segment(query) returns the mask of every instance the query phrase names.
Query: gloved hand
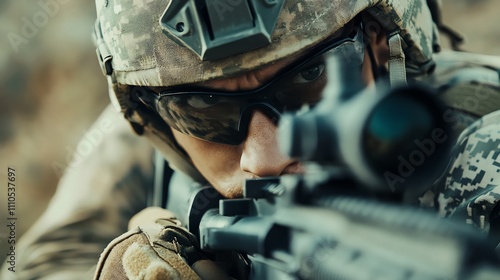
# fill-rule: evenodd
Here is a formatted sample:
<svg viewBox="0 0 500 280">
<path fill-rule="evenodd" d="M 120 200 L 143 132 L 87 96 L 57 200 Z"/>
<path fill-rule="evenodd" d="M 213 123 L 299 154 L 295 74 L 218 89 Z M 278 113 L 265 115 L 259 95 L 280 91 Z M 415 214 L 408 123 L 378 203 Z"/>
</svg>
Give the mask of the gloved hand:
<svg viewBox="0 0 500 280">
<path fill-rule="evenodd" d="M 230 279 L 228 275 L 212 261 L 205 259 L 196 246 L 197 242 L 195 236 L 185 229 L 170 211 L 156 207 L 151 207 L 143 210 L 134 216 L 129 223 L 129 231 L 113 240 L 106 248 L 100 257 L 94 279 L 142 279 L 147 280 L 170 279 Z"/>
</svg>

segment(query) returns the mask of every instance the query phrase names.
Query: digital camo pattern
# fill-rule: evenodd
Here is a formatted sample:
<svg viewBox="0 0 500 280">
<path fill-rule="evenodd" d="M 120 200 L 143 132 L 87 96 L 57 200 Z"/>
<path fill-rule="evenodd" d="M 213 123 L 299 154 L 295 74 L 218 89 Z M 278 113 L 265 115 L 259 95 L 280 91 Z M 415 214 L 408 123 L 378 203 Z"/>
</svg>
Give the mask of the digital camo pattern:
<svg viewBox="0 0 500 280">
<path fill-rule="evenodd" d="M 453 150 L 449 165 L 442 177 L 430 191 L 420 199 L 422 206 L 436 208 L 440 215 L 444 217 L 450 217 L 476 226 L 485 232 L 489 232 L 491 219 L 497 215 L 493 210 L 500 200 L 500 110 L 500 58 L 497 57 L 459 52 L 446 51 L 433 56 L 437 66 L 434 74 L 421 80 L 439 90 L 439 95 L 449 108 L 443 117 L 451 126 L 452 131 L 460 135 Z"/>
<path fill-rule="evenodd" d="M 500 111 L 496 111 L 479 120 L 463 132 L 455 149 L 452 163 L 444 179 L 444 184 L 438 188 L 437 207 L 441 216 L 451 216 L 475 225 L 486 233 L 489 229 L 489 223 L 493 210 L 500 200 Z"/>
<path fill-rule="evenodd" d="M 116 83 L 132 85 L 167 86 L 198 82 L 237 74 L 292 55 L 322 41 L 333 34 L 362 11 L 372 7 L 371 13 L 382 22 L 389 31 L 401 30 L 402 36 L 405 40 L 407 57 L 410 63 L 418 65 L 428 62 L 432 57 L 433 26 L 430 12 L 424 0 L 361 0 L 357 1 L 335 0 L 310 1 L 302 0 L 292 0 L 286 1 L 278 20 L 269 46 L 242 54 L 212 62 L 200 60 L 196 54 L 187 48 L 172 41 L 162 32 L 159 22 L 159 18 L 168 5 L 170 1 L 134 0 L 96 0 L 98 16 L 105 42 L 113 56 L 112 63 Z M 217 0 L 229 3 L 238 3 L 234 1 Z"/>
</svg>

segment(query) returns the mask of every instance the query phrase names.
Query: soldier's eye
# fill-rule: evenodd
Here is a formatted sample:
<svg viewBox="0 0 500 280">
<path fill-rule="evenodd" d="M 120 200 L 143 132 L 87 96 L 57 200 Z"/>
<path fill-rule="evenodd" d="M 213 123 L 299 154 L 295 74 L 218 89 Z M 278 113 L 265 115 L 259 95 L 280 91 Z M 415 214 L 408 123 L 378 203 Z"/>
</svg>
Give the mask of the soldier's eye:
<svg viewBox="0 0 500 280">
<path fill-rule="evenodd" d="M 325 68 L 325 64 L 319 64 L 302 70 L 294 79 L 294 83 L 308 83 L 313 81 L 320 77 L 323 73 Z"/>
<path fill-rule="evenodd" d="M 200 109 L 206 108 L 214 105 L 218 103 L 219 102 L 219 98 L 212 95 L 203 95 L 199 96 L 194 96 L 190 98 L 189 97 L 188 104 L 191 106 L 195 108 Z"/>
</svg>

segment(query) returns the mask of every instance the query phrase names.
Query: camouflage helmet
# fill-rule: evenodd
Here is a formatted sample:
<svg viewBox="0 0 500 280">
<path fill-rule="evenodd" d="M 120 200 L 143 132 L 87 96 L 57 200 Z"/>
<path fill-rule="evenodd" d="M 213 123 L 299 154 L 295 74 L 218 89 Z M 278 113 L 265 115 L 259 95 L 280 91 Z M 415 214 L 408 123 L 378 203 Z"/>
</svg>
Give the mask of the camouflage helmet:
<svg viewBox="0 0 500 280">
<path fill-rule="evenodd" d="M 394 44 L 390 45 L 391 59 L 397 62 L 403 61 L 402 71 L 400 65 L 389 70 L 406 79 L 406 72 L 425 73 L 432 63 L 432 54 L 436 41 L 436 29 L 425 0 L 285 0 L 270 35 L 270 43 L 265 46 L 228 57 L 210 61 L 202 60 L 198 54 L 184 44 L 165 35 L 163 21 L 166 9 L 171 9 L 195 0 L 156 1 L 152 0 L 96 0 L 97 16 L 96 27 L 94 36 L 101 67 L 108 78 L 110 96 L 115 106 L 125 113 L 125 117 L 129 120 L 137 133 L 145 135 L 165 156 L 173 168 L 182 171 L 200 182 L 204 179 L 193 166 L 189 158 L 175 142 L 168 126 L 141 108 L 130 96 L 131 86 L 160 86 L 165 87 L 196 83 L 240 74 L 296 54 L 327 39 L 362 12 L 369 12 L 380 24 Z M 228 5 L 238 2 L 263 2 L 269 5 L 278 5 L 279 0 L 212 0 Z"/>
</svg>

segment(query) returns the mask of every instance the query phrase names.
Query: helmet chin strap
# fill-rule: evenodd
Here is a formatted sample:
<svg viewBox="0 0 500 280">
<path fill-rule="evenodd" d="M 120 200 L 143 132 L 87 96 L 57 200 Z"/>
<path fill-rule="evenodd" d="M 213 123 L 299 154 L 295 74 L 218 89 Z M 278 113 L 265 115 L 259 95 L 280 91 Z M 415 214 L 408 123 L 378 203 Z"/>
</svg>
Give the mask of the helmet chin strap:
<svg viewBox="0 0 500 280">
<path fill-rule="evenodd" d="M 403 43 L 400 33 L 396 32 L 391 34 L 388 38 L 388 42 L 390 54 L 389 63 L 389 73 L 390 83 L 392 87 L 404 86 L 407 85 L 406 74 L 405 55 L 403 51 Z"/>
</svg>

